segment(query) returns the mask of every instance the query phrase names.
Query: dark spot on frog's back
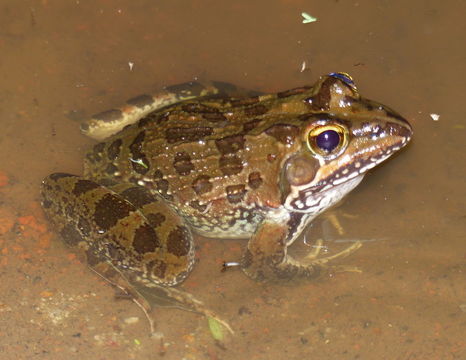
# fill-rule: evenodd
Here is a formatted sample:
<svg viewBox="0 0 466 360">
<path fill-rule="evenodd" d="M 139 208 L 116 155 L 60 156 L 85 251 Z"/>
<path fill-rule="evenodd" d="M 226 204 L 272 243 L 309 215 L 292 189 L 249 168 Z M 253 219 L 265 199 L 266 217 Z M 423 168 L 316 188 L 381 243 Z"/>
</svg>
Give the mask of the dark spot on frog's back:
<svg viewBox="0 0 466 360">
<path fill-rule="evenodd" d="M 183 111 L 189 114 L 198 114 L 202 116 L 206 120 L 212 122 L 223 122 L 227 121 L 226 117 L 219 111 L 219 109 L 202 104 L 200 103 L 194 102 L 192 103 L 188 103 L 182 106 Z"/>
<path fill-rule="evenodd" d="M 144 130 L 139 132 L 137 136 L 133 139 L 132 143 L 129 146 L 131 152 L 133 156 L 133 157 L 138 158 L 142 154 L 142 149 L 144 142 L 145 136 L 145 132 Z"/>
<path fill-rule="evenodd" d="M 239 174 L 243 169 L 243 165 L 242 160 L 237 156 L 232 154 L 228 154 L 223 156 L 219 159 L 219 167 L 222 172 L 225 176 L 229 176 Z"/>
<path fill-rule="evenodd" d="M 177 256 L 186 256 L 190 252 L 191 244 L 191 235 L 188 229 L 184 226 L 178 226 L 171 231 L 168 237 L 167 244 L 167 248 L 168 252 Z"/>
<path fill-rule="evenodd" d="M 211 191 L 213 187 L 213 185 L 210 181 L 210 177 L 206 175 L 202 175 L 200 176 L 199 176 L 193 181 L 192 186 L 193 190 L 195 191 L 197 195 L 201 195 L 207 193 Z"/>
<path fill-rule="evenodd" d="M 160 245 L 160 241 L 154 229 L 148 224 L 145 224 L 140 226 L 135 230 L 133 240 L 133 246 L 136 251 L 137 252 L 142 255 L 150 252 L 154 252 Z"/>
<path fill-rule="evenodd" d="M 133 140 L 129 147 L 131 155 L 131 165 L 134 171 L 142 175 L 146 174 L 149 170 L 150 164 L 146 156 L 143 151 L 143 147 L 146 134 L 145 130 L 138 132 L 138 134 Z"/>
<path fill-rule="evenodd" d="M 72 191 L 73 195 L 77 196 L 78 197 L 83 194 L 100 187 L 100 185 L 93 181 L 84 179 L 79 179 L 75 184 Z"/>
<path fill-rule="evenodd" d="M 132 204 L 139 209 L 148 204 L 156 202 L 157 200 L 147 189 L 141 186 L 135 186 L 126 189 L 119 194 Z"/>
<path fill-rule="evenodd" d="M 177 152 L 175 155 L 173 163 L 175 170 L 178 174 L 183 176 L 188 175 L 193 169 L 194 171 L 194 166 L 192 162 L 191 161 L 191 157 L 188 153 L 183 151 L 184 152 Z"/>
<path fill-rule="evenodd" d="M 172 144 L 178 142 L 191 142 L 201 140 L 208 136 L 212 135 L 214 129 L 210 127 L 174 127 L 172 128 L 168 128 L 165 133 L 165 137 L 168 143 Z"/>
<path fill-rule="evenodd" d="M 116 195 L 108 193 L 103 196 L 95 205 L 95 210 L 93 216 L 94 222 L 103 230 L 108 230 L 116 224 L 120 220 L 127 216 L 130 212 L 136 209 L 126 201 L 125 201 L 120 197 Z"/>
<path fill-rule="evenodd" d="M 247 192 L 246 188 L 245 190 L 245 185 L 234 185 L 230 186 L 226 186 L 226 192 L 228 201 L 232 204 L 235 204 L 241 202 L 244 198 L 244 197 Z"/>
<path fill-rule="evenodd" d="M 201 203 L 197 200 L 194 200 L 189 203 L 189 204 L 192 208 L 197 210 L 202 213 L 207 210 L 207 205 L 205 204 L 199 204 Z"/>
<path fill-rule="evenodd" d="M 241 135 L 232 135 L 219 139 L 215 140 L 216 145 L 220 153 L 225 154 L 231 153 L 235 153 L 240 150 L 244 149 L 245 138 Z"/>
<path fill-rule="evenodd" d="M 258 172 L 253 172 L 249 174 L 248 179 L 248 184 L 251 189 L 256 189 L 260 187 L 262 185 L 263 181 L 263 180 L 260 173 Z"/>
<path fill-rule="evenodd" d="M 120 153 L 122 144 L 122 140 L 120 139 L 116 139 L 110 144 L 107 150 L 107 156 L 110 161 L 112 161 L 116 159 Z"/>
</svg>

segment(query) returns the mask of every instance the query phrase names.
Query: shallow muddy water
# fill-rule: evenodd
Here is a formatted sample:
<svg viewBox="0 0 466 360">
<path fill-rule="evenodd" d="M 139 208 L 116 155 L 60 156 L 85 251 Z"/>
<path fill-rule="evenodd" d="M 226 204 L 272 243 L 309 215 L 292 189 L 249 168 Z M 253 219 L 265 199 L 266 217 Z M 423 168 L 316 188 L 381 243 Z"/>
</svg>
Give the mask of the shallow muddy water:
<svg viewBox="0 0 466 360">
<path fill-rule="evenodd" d="M 466 359 L 466 174 L 465 117 L 461 110 L 465 92 L 465 3 L 461 1 L 262 1 L 76 1 L 0 1 L 0 244 L 1 294 L 0 350 L 2 359 L 240 359 Z M 391 106 L 410 121 L 414 129 L 413 141 L 395 157 L 368 174 L 362 184 L 332 213 L 342 226 L 337 229 L 328 215 L 317 220 L 306 234 L 306 242 L 323 237 L 325 247 L 331 254 L 360 239 L 365 245 L 343 262 L 362 271 L 331 274 L 314 281 L 276 285 L 255 283 L 235 268 L 221 273 L 222 262 L 239 260 L 245 242 L 198 239 L 196 269 L 181 287 L 195 294 L 230 323 L 236 333 L 220 343 L 213 339 L 204 317 L 175 309 L 156 309 L 157 328 L 165 337 L 160 341 L 149 338 L 146 319 L 134 302 L 114 298 L 114 290 L 79 262 L 48 228 L 38 203 L 41 178 L 58 171 L 80 174 L 83 156 L 94 142 L 80 134 L 79 121 L 92 114 L 119 105 L 135 95 L 157 91 L 164 86 L 197 79 L 228 81 L 249 89 L 272 92 L 314 83 L 320 75 L 336 71 L 351 73 L 362 95 Z M 301 241 L 292 250 L 304 255 L 310 248 Z M 317 18 L 317 22 L 302 24 L 302 11 Z"/>
</svg>

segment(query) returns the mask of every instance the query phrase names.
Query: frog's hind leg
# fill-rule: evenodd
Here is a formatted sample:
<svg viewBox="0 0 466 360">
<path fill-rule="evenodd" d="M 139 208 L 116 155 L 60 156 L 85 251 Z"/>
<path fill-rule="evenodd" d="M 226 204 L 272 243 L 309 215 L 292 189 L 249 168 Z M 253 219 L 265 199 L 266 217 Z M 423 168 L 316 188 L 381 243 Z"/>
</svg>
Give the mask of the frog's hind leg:
<svg viewBox="0 0 466 360">
<path fill-rule="evenodd" d="M 201 302 L 193 300 L 190 295 L 168 287 L 181 283 L 191 271 L 194 261 L 194 247 L 191 233 L 181 218 L 164 203 L 144 188 L 130 184 L 121 184 L 110 187 L 103 186 L 91 180 L 69 174 L 55 173 L 44 179 L 42 186 L 42 204 L 44 211 L 56 228 L 66 244 L 85 256 L 88 264 L 92 269 L 108 281 L 130 295 L 147 315 L 151 309 L 150 301 L 157 298 L 146 296 L 152 291 L 164 295 L 165 300 L 187 310 L 196 311 L 219 320 L 214 313 L 204 308 Z M 155 325 L 151 322 L 151 332 Z"/>
<path fill-rule="evenodd" d="M 135 123 L 149 114 L 162 108 L 183 101 L 218 94 L 219 88 L 210 83 L 202 83 L 195 81 L 166 87 L 163 90 L 151 95 L 144 94 L 127 100 L 125 105 L 119 108 L 107 110 L 92 116 L 81 124 L 81 130 L 83 134 L 92 138 L 100 141 L 122 130 L 124 127 Z"/>
</svg>

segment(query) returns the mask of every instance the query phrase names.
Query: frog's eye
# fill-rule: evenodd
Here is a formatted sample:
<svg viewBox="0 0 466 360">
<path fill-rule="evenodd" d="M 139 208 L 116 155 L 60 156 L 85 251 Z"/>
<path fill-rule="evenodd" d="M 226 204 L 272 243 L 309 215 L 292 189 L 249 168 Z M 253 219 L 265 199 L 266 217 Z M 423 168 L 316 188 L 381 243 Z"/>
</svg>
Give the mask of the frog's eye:
<svg viewBox="0 0 466 360">
<path fill-rule="evenodd" d="M 307 144 L 309 149 L 316 155 L 328 158 L 328 157 L 332 158 L 338 155 L 346 148 L 348 141 L 348 130 L 339 124 L 328 124 L 326 125 L 318 125 L 309 130 L 307 137 Z"/>
</svg>

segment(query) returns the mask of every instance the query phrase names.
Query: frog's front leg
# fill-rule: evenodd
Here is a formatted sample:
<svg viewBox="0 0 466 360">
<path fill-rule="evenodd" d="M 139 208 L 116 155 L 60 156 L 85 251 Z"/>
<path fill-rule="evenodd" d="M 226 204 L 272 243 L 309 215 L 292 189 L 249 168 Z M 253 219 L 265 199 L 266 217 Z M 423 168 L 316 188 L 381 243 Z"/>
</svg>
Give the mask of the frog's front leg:
<svg viewBox="0 0 466 360">
<path fill-rule="evenodd" d="M 337 254 L 327 257 L 311 259 L 301 262 L 293 258 L 287 254 L 287 248 L 300 233 L 291 229 L 289 222 L 280 222 L 265 219 L 258 227 L 255 233 L 248 243 L 241 265 L 244 272 L 250 277 L 259 281 L 274 280 L 283 280 L 295 278 L 314 278 L 320 275 L 324 271 L 330 270 L 343 271 L 348 271 L 349 267 L 329 265 L 329 261 L 347 256 L 361 246 L 360 241 L 354 244 Z"/>
</svg>

